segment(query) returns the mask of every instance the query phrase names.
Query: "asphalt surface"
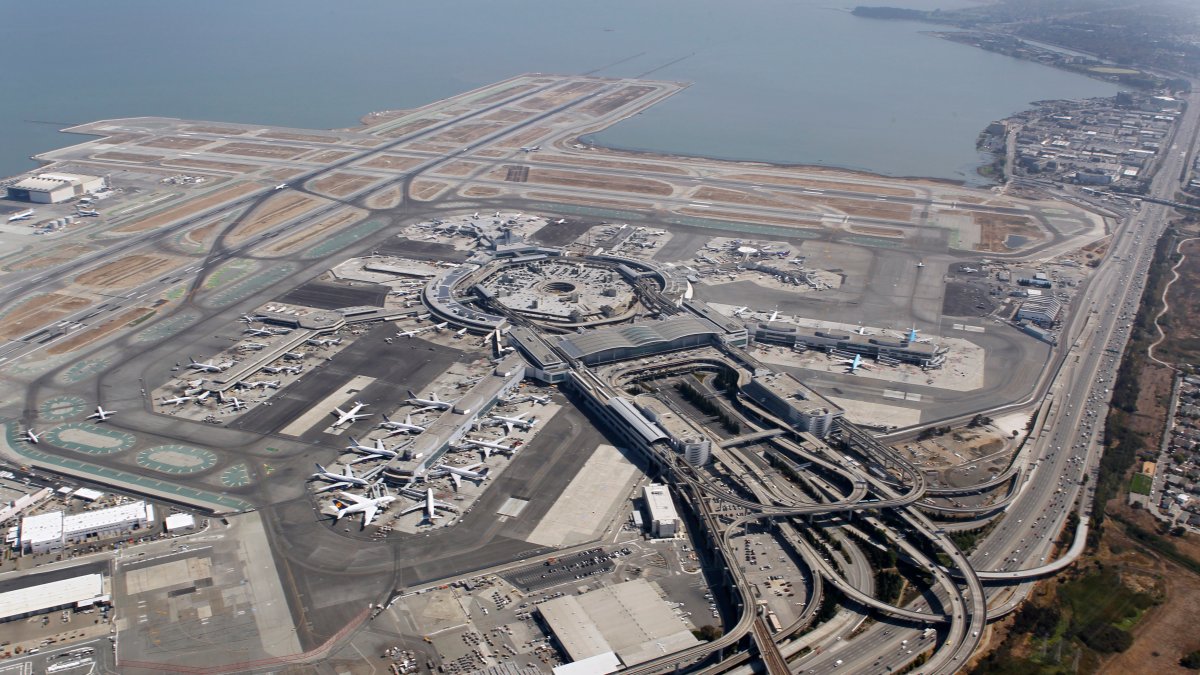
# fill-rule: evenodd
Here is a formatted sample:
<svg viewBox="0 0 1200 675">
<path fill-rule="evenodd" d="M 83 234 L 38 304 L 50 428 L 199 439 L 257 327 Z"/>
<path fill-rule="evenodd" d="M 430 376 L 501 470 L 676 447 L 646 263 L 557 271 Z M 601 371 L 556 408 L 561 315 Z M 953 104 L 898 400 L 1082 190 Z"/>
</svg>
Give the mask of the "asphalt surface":
<svg viewBox="0 0 1200 675">
<path fill-rule="evenodd" d="M 359 283 L 354 286 L 317 281 L 313 281 L 291 290 L 276 299 L 281 302 L 327 310 L 331 310 L 349 307 L 364 306 L 383 307 L 390 287 L 374 284 L 363 284 Z"/>
</svg>

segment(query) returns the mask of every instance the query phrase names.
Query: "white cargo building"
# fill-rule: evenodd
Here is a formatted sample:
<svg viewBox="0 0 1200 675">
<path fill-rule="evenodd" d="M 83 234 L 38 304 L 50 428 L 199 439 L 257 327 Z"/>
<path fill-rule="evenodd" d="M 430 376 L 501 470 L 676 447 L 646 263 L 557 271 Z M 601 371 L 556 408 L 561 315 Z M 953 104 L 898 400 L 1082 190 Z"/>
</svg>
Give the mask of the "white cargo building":
<svg viewBox="0 0 1200 675">
<path fill-rule="evenodd" d="M 21 546 L 23 550 L 34 554 L 54 552 L 69 544 L 79 543 L 91 537 L 103 537 L 145 527 L 155 520 L 153 505 L 138 501 L 109 508 L 70 514 L 56 511 L 23 518 L 21 524 Z"/>
<path fill-rule="evenodd" d="M 1026 320 L 1044 326 L 1052 326 L 1058 319 L 1062 311 L 1062 303 L 1058 299 L 1046 296 L 1030 297 L 1022 303 L 1016 314 L 1017 320 Z"/>
<path fill-rule="evenodd" d="M 61 609 L 86 607 L 109 602 L 110 597 L 104 590 L 104 579 L 101 573 L 93 573 L 0 593 L 0 622 L 10 621 Z"/>
<path fill-rule="evenodd" d="M 643 494 L 647 512 L 650 534 L 655 537 L 666 538 L 674 537 L 678 530 L 679 518 L 667 486 L 653 483 L 644 487 Z"/>
<path fill-rule="evenodd" d="M 77 196 L 102 190 L 105 185 L 105 178 L 78 174 L 54 173 L 44 173 L 36 176 L 23 179 L 7 188 L 7 198 L 39 203 L 52 204 L 62 202 Z"/>
</svg>

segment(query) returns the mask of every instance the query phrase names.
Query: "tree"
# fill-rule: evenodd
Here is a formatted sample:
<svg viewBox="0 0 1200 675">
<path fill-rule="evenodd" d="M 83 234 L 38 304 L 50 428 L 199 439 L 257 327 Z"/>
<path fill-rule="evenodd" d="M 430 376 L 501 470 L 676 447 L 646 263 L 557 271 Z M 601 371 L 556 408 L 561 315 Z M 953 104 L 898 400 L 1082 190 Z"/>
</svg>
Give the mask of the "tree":
<svg viewBox="0 0 1200 675">
<path fill-rule="evenodd" d="M 723 635 L 723 631 L 721 628 L 711 624 L 706 624 L 695 631 L 696 637 L 701 640 L 707 641 L 711 641 L 715 640 Z"/>
<path fill-rule="evenodd" d="M 1195 670 L 1200 670 L 1200 650 L 1195 650 L 1182 657 L 1179 662 L 1182 667 Z"/>
<path fill-rule="evenodd" d="M 1131 634 L 1112 625 L 1100 622 L 1094 622 L 1084 627 L 1079 633 L 1079 638 L 1090 648 L 1100 653 L 1125 652 L 1132 644 L 1133 640 Z"/>
</svg>

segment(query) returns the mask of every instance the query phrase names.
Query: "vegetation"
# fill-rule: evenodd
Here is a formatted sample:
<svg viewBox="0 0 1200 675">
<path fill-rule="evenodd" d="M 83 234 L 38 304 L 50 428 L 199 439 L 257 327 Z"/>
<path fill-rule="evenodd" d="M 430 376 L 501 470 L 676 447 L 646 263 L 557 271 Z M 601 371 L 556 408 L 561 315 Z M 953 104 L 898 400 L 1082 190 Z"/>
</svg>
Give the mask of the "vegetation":
<svg viewBox="0 0 1200 675">
<path fill-rule="evenodd" d="M 875 595 L 878 600 L 891 604 L 895 604 L 899 600 L 904 584 L 904 580 L 896 571 L 885 570 L 876 573 L 876 590 Z"/>
<path fill-rule="evenodd" d="M 1030 633 L 1036 637 L 1045 639 L 1054 635 L 1063 615 L 1057 606 L 1049 605 L 1041 605 L 1030 603 L 1023 606 L 1014 619 L 1012 630 L 1019 634 Z"/>
<path fill-rule="evenodd" d="M 720 627 L 710 624 L 705 624 L 698 629 L 692 631 L 693 635 L 699 640 L 706 641 L 712 641 L 718 639 L 723 635 L 723 631 Z"/>
<path fill-rule="evenodd" d="M 1195 670 L 1200 670 L 1200 650 L 1195 650 L 1182 657 L 1179 662 L 1182 667 Z"/>
<path fill-rule="evenodd" d="M 1150 495 L 1152 487 L 1152 478 L 1146 474 L 1140 473 L 1135 473 L 1131 479 L 1129 487 L 1130 492 L 1145 495 Z"/>
</svg>

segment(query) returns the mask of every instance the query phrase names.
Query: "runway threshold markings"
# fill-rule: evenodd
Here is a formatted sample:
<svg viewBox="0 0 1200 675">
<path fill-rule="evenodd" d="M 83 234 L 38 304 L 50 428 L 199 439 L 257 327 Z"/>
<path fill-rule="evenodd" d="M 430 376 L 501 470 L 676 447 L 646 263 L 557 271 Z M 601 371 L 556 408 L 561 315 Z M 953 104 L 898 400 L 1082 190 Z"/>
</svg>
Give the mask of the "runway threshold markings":
<svg viewBox="0 0 1200 675">
<path fill-rule="evenodd" d="M 333 409 L 349 402 L 366 387 L 375 382 L 375 378 L 367 376 L 355 376 L 344 385 L 317 403 L 282 429 L 280 433 L 288 436 L 299 437 L 312 428 L 320 424 L 328 424 L 330 413 Z M 340 434 L 344 429 L 334 430 L 328 426 L 324 433 Z"/>
</svg>

